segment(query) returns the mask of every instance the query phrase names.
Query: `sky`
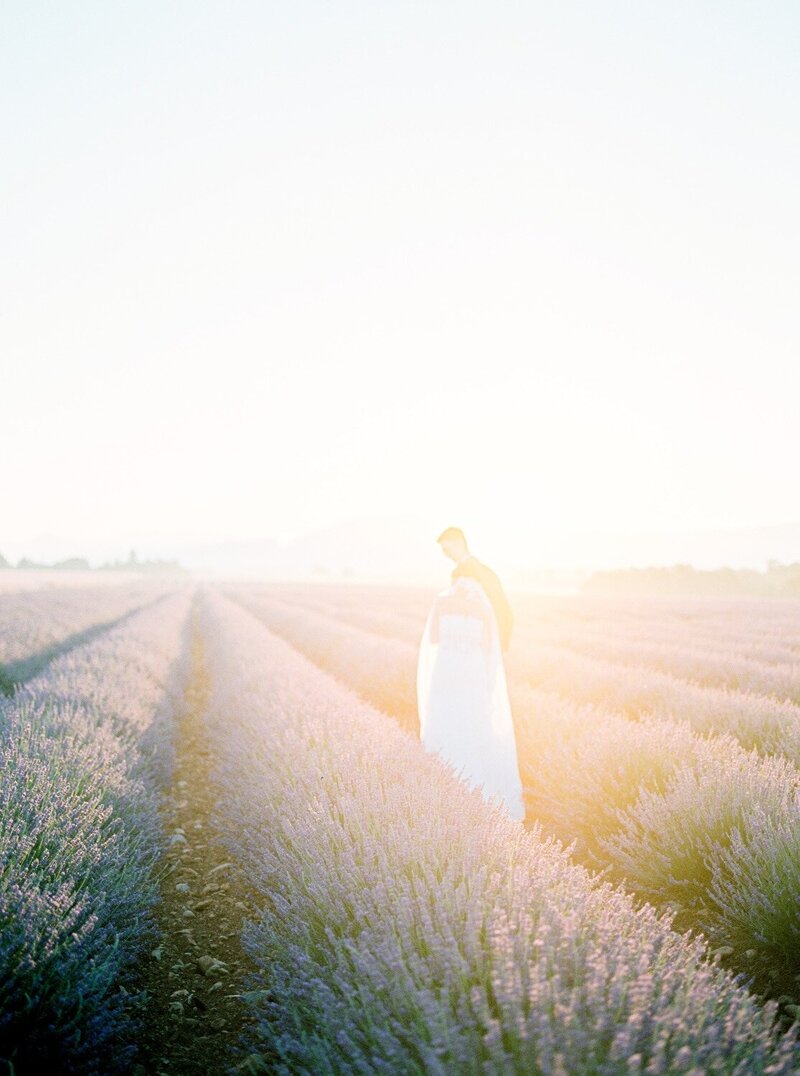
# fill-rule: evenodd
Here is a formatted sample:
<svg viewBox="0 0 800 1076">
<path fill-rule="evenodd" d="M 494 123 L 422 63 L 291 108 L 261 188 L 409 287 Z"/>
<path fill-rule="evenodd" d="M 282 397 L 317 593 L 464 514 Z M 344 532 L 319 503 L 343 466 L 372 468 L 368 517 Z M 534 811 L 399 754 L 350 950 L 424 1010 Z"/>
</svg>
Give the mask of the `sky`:
<svg viewBox="0 0 800 1076">
<path fill-rule="evenodd" d="M 620 534 L 629 560 L 637 557 L 636 537 L 663 533 L 722 532 L 797 523 L 800 254 L 800 7 L 793 2 L 401 2 L 25 3 L 7 0 L 0 14 L 0 237 L 0 553 L 49 533 L 80 543 L 137 543 L 152 554 L 180 545 L 290 538 L 355 519 L 404 517 L 431 539 L 446 525 L 461 525 L 500 560 L 518 567 L 567 561 L 590 567 Z"/>
</svg>

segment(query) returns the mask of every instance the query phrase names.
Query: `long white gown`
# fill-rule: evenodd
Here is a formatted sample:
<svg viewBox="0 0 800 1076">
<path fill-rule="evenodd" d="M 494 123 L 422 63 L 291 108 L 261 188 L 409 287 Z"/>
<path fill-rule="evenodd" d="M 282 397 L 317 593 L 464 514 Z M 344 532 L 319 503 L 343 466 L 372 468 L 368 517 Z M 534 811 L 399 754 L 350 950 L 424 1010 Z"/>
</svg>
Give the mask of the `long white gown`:
<svg viewBox="0 0 800 1076">
<path fill-rule="evenodd" d="M 420 647 L 417 675 L 417 690 L 421 740 L 426 750 L 437 753 L 472 787 L 481 787 L 484 800 L 498 796 L 512 818 L 525 818 L 514 730 L 503 661 L 494 611 L 481 585 L 470 578 L 458 578 L 452 586 L 437 595 L 426 623 Z"/>
</svg>

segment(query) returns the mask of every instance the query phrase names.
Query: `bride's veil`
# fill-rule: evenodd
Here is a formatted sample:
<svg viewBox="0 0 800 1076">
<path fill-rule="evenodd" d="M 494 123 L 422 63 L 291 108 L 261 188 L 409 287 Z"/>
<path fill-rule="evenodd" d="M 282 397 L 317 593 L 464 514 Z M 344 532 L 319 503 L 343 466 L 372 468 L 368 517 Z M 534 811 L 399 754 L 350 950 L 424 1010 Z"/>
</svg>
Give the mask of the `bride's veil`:
<svg viewBox="0 0 800 1076">
<path fill-rule="evenodd" d="M 438 643 L 433 643 L 431 639 L 431 632 L 436 598 L 427 618 L 420 643 L 417 670 L 417 700 L 420 731 L 420 736 L 423 737 L 429 712 L 429 703 L 431 682 Z"/>
</svg>

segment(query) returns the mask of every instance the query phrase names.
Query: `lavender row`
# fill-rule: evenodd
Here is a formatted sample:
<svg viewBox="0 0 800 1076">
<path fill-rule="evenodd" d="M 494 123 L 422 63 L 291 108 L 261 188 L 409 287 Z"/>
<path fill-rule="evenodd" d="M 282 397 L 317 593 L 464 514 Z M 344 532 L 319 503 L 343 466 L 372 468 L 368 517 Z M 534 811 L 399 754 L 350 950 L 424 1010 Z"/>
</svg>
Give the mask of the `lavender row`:
<svg viewBox="0 0 800 1076">
<path fill-rule="evenodd" d="M 648 667 L 703 684 L 725 687 L 800 701 L 800 652 L 784 645 L 778 636 L 766 642 L 759 642 L 754 635 L 726 642 L 718 628 L 711 633 L 699 634 L 685 623 L 671 628 L 651 620 L 620 632 L 618 623 L 610 618 L 587 626 L 577 619 L 562 622 L 519 623 L 514 633 L 513 653 L 518 660 L 541 647 L 552 647 L 628 665 Z M 369 591 L 360 599 L 346 592 L 338 596 L 290 591 L 288 596 L 265 587 L 262 592 L 299 611 L 325 615 L 352 627 L 418 646 L 426 614 L 419 609 L 412 614 L 399 613 L 391 607 L 381 608 L 376 595 Z"/>
<path fill-rule="evenodd" d="M 680 634 L 723 638 L 727 641 L 753 638 L 763 641 L 774 639 L 790 640 L 794 646 L 800 641 L 800 602 L 796 599 L 755 599 L 743 597 L 712 599 L 697 597 L 677 599 L 666 599 L 662 597 L 614 597 L 602 598 L 581 595 L 548 599 L 537 596 L 518 596 L 514 602 L 520 624 L 550 622 L 555 624 L 584 626 L 589 629 L 613 626 L 614 632 L 636 634 L 643 630 L 661 632 L 673 629 Z"/>
<path fill-rule="evenodd" d="M 765 755 L 782 755 L 800 767 L 800 706 L 792 702 L 732 689 L 695 684 L 665 672 L 640 666 L 629 666 L 542 645 L 523 654 L 513 653 L 508 662 L 510 680 L 560 694 L 576 703 L 589 704 L 636 718 L 647 716 L 669 720 L 687 720 L 700 735 L 732 735 L 747 749 L 753 748 Z"/>
<path fill-rule="evenodd" d="M 372 587 L 351 588 L 347 587 L 325 587 L 310 585 L 304 588 L 268 585 L 252 585 L 239 590 L 248 592 L 250 597 L 277 602 L 298 610 L 322 614 L 376 634 L 415 643 L 419 641 L 434 591 L 411 592 L 411 597 L 399 589 Z"/>
<path fill-rule="evenodd" d="M 520 623 L 515 633 L 513 652 L 518 662 L 542 647 L 552 647 L 635 667 L 642 666 L 708 686 L 726 688 L 800 701 L 800 652 L 790 649 L 777 634 L 766 642 L 759 642 L 751 627 L 745 636 L 726 641 L 719 624 L 698 635 L 695 620 L 689 620 L 690 605 L 682 621 L 658 620 L 658 610 L 642 611 L 640 621 L 621 631 L 621 622 L 614 619 L 613 607 L 605 611 L 606 620 L 583 622 L 579 603 L 565 607 L 574 615 L 558 622 Z M 296 609 L 329 616 L 358 629 L 418 645 L 426 612 L 418 607 L 413 615 L 398 613 L 391 603 L 392 595 L 379 588 L 263 588 L 260 596 L 276 598 Z M 408 602 L 395 595 L 395 602 L 405 609 Z M 800 610 L 796 627 L 800 631 Z M 697 623 L 704 626 L 702 614 Z"/>
<path fill-rule="evenodd" d="M 12 681 L 24 679 L 36 671 L 36 666 L 53 655 L 64 642 L 101 625 L 105 625 L 167 593 L 167 588 L 158 584 L 145 582 L 115 586 L 107 585 L 81 589 L 65 589 L 30 591 L 0 595 L 0 666 L 4 667 L 6 679 Z"/>
<path fill-rule="evenodd" d="M 704 959 L 702 943 L 677 934 L 648 907 L 636 911 L 629 898 L 571 865 L 558 847 L 525 830 L 465 787 L 415 740 L 265 630 L 249 613 L 213 594 L 200 612 L 212 689 L 207 719 L 221 791 L 218 824 L 261 904 L 259 916 L 247 926 L 244 941 L 259 970 L 245 994 L 254 1019 L 245 1044 L 250 1069 L 282 1073 L 512 1073 L 516 1072 L 679 1073 L 718 1070 L 736 1074 L 797 1071 L 800 1055 L 794 1035 L 779 1036 L 772 1026 L 774 1006 L 761 1007 L 726 971 Z"/>
<path fill-rule="evenodd" d="M 84 1073 L 129 1071 L 140 999 L 136 993 L 134 967 L 153 933 L 152 908 L 158 892 L 151 870 L 162 844 L 158 810 L 160 783 L 170 771 L 172 721 L 186 667 L 184 629 L 190 600 L 185 590 L 139 612 L 98 639 L 59 658 L 0 707 L 0 995 L 0 1056 L 18 1072 L 37 1070 Z"/>
<path fill-rule="evenodd" d="M 782 755 L 800 767 L 800 705 L 739 691 L 693 684 L 666 673 L 589 658 L 564 650 L 541 646 L 523 650 L 513 645 L 508 661 L 509 681 L 512 691 L 527 684 L 561 694 L 575 702 L 594 705 L 632 717 L 652 716 L 668 720 L 687 720 L 700 735 L 732 735 L 747 749 L 755 748 L 764 755 Z M 407 641 L 375 635 L 329 617 L 270 599 L 269 592 L 237 588 L 229 592 L 269 626 L 379 709 L 396 717 L 412 731 L 417 728 L 415 676 L 417 648 Z M 524 721 L 524 714 L 517 713 L 518 721 Z"/>
<path fill-rule="evenodd" d="M 316 663 L 326 669 L 377 708 L 394 717 L 410 731 L 418 731 L 416 691 L 416 649 L 399 640 L 376 635 L 348 625 L 327 616 L 274 600 L 268 593 L 255 588 L 226 588 L 228 594 L 252 612 L 269 628 L 290 642 Z"/>
<path fill-rule="evenodd" d="M 727 737 L 698 738 L 688 724 L 649 720 L 637 723 L 543 693 L 519 690 L 516 702 L 527 713 L 520 736 L 527 809 L 552 833 L 575 845 L 575 851 L 587 865 L 608 870 L 647 901 L 674 909 L 679 925 L 704 932 L 711 946 L 724 954 L 727 965 L 745 974 L 757 991 L 781 998 L 793 1014 L 800 1000 L 800 916 L 800 785 L 796 768 L 783 758 L 761 758 Z"/>
<path fill-rule="evenodd" d="M 122 570 L 75 569 L 35 568 L 12 569 L 0 569 L 0 595 L 56 589 L 87 589 L 97 587 L 114 587 L 125 583 L 141 581 L 141 576 Z"/>
<path fill-rule="evenodd" d="M 524 624 L 521 628 L 539 641 L 554 645 L 571 646 L 577 649 L 602 643 L 624 649 L 639 644 L 668 650 L 675 649 L 733 661 L 743 658 L 771 665 L 797 662 L 800 657 L 800 647 L 794 644 L 779 623 L 772 624 L 770 633 L 759 632 L 751 625 L 742 629 L 720 622 L 644 618 L 639 622 L 628 621 L 622 624 L 609 615 L 608 619 L 587 623 L 566 620 L 558 624 Z"/>
<path fill-rule="evenodd" d="M 706 686 L 722 687 L 754 694 L 770 695 L 780 700 L 800 701 L 800 655 L 795 655 L 792 661 L 766 662 L 736 651 L 708 650 L 695 646 L 654 643 L 645 638 L 634 641 L 585 636 L 551 647 L 556 651 L 564 651 L 628 666 L 667 673 L 672 676 Z M 516 642 L 516 654 L 535 652 L 543 641 L 523 631 Z"/>
<path fill-rule="evenodd" d="M 722 600 L 608 599 L 583 596 L 557 597 L 537 595 L 511 595 L 517 623 L 517 640 L 524 634 L 540 643 L 580 646 L 581 639 L 619 640 L 622 645 L 642 640 L 652 644 L 679 645 L 706 653 L 726 652 L 731 656 L 739 654 L 768 662 L 795 662 L 800 654 L 800 601 L 733 599 Z M 417 642 L 433 595 L 433 589 L 370 586 L 320 585 L 291 586 L 274 584 L 251 587 L 254 593 L 321 612 L 357 626 Z"/>
</svg>

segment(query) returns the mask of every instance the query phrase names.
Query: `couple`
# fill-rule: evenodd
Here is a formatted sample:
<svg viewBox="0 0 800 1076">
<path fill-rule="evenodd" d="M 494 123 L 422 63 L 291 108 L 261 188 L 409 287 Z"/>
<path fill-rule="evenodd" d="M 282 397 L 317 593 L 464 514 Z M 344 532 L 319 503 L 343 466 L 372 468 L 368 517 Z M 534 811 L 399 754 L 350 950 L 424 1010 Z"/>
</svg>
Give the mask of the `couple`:
<svg viewBox="0 0 800 1076">
<path fill-rule="evenodd" d="M 513 818 L 523 820 L 524 810 L 514 731 L 502 655 L 507 648 L 514 619 L 496 574 L 470 554 L 462 530 L 450 527 L 437 540 L 444 554 L 455 562 L 451 586 L 437 595 L 425 626 L 419 654 L 417 688 L 421 739 L 426 750 L 437 753 L 471 785 L 482 787 L 483 798 L 498 797 Z"/>
</svg>

